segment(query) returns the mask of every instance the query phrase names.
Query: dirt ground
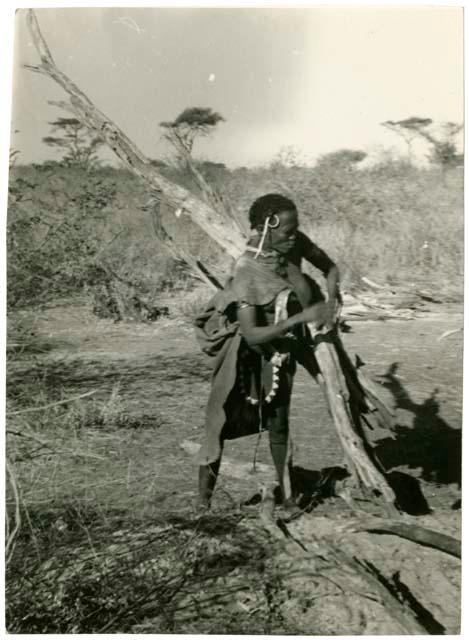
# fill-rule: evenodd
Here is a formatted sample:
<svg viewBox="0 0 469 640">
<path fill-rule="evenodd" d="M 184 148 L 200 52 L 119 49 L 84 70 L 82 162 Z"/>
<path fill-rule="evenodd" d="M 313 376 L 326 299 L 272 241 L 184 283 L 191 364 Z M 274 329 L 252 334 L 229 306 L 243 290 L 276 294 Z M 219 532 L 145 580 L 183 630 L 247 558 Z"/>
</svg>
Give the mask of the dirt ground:
<svg viewBox="0 0 469 640">
<path fill-rule="evenodd" d="M 98 459 L 77 460 L 75 469 L 58 459 L 37 469 L 33 485 L 23 487 L 23 499 L 31 505 L 47 504 L 69 494 L 74 474 L 81 476 L 75 499 L 129 512 L 133 519 L 146 521 L 166 510 L 189 510 L 196 495 L 197 461 L 180 444 L 188 441 L 193 446 L 202 441 L 205 405 L 209 391 L 210 369 L 196 342 L 190 324 L 182 317 L 166 318 L 152 324 L 117 324 L 95 318 L 84 304 L 79 303 L 47 308 L 36 315 L 35 335 L 43 342 L 44 352 L 36 356 L 37 367 L 46 367 L 46 384 L 61 398 L 93 391 L 97 394 L 87 401 L 111 399 L 127 417 L 110 439 L 102 427 L 91 427 L 79 437 L 89 438 Z M 348 353 L 361 355 L 368 375 L 381 383 L 383 394 L 396 407 L 398 427 L 394 438 L 384 431 L 371 434 L 377 455 L 402 491 L 414 521 L 460 539 L 460 482 L 462 406 L 462 332 L 437 340 L 444 332 L 462 327 L 462 307 L 434 305 L 432 309 L 409 321 L 351 321 L 351 332 L 342 335 Z M 362 534 L 347 537 L 343 547 L 352 558 L 366 547 L 366 559 L 386 581 L 393 579 L 413 594 L 421 623 L 428 633 L 458 633 L 459 623 L 459 560 L 394 536 Z M 402 626 L 379 604 L 356 594 L 344 596 L 339 587 L 322 590 L 304 578 L 291 578 L 290 591 L 278 605 L 284 621 L 290 622 L 295 633 L 350 634 L 402 633 Z M 322 395 L 301 369 L 296 377 L 291 418 L 295 465 L 305 475 L 342 464 L 342 452 Z M 255 472 L 236 477 L 229 473 L 230 463 L 252 465 L 256 436 L 228 443 L 213 507 L 214 514 L 242 503 L 258 492 L 259 479 Z M 305 547 L 316 544 L 321 531 L 350 517 L 349 509 L 339 498 L 330 498 L 288 526 Z M 271 465 L 266 434 L 259 441 L 257 459 L 260 464 Z M 34 375 L 34 366 L 28 370 L 12 368 L 9 385 Z M 181 632 L 203 630 L 180 627 Z M 279 563 L 288 559 L 280 552 Z"/>
</svg>

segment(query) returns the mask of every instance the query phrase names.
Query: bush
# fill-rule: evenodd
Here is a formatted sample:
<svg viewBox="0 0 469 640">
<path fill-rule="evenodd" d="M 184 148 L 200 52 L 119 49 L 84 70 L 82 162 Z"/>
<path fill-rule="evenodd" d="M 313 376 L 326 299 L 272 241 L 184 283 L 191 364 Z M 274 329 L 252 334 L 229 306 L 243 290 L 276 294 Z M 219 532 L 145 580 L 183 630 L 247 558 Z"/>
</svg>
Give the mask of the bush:
<svg viewBox="0 0 469 640">
<path fill-rule="evenodd" d="M 444 171 L 438 168 L 421 169 L 402 162 L 387 160 L 376 166 L 359 169 L 356 162 L 361 156 L 346 157 L 342 153 L 325 156 L 314 168 L 276 164 L 264 168 L 231 170 L 206 162 L 199 167 L 229 202 L 234 214 L 247 233 L 247 211 L 254 198 L 270 191 L 282 192 L 294 199 L 300 211 L 303 229 L 340 265 L 345 286 L 358 285 L 363 274 L 377 281 L 407 284 L 421 283 L 460 298 L 462 292 L 463 254 L 463 173 L 458 167 Z M 154 212 L 146 206 L 148 196 L 133 175 L 123 169 L 103 168 L 82 176 L 75 170 L 50 163 L 31 167 L 14 167 L 11 177 L 8 230 L 8 297 L 10 307 L 74 292 L 90 281 L 90 270 L 102 264 L 134 287 L 130 295 L 143 296 L 150 306 L 156 306 L 161 293 L 190 289 L 194 280 L 191 274 L 174 259 L 154 233 Z M 175 217 L 169 204 L 163 202 L 158 214 L 174 241 L 205 264 L 223 281 L 232 264 L 216 244 L 186 216 Z M 191 177 L 184 171 L 165 166 L 160 169 L 166 176 L 200 195 Z"/>
<path fill-rule="evenodd" d="M 245 216 L 251 202 L 260 195 L 272 191 L 279 191 L 293 198 L 299 208 L 303 229 L 339 263 L 346 285 L 359 284 L 361 276 L 365 275 L 373 279 L 397 283 L 424 282 L 439 291 L 444 290 L 456 296 L 462 295 L 463 255 L 463 174 L 460 170 L 420 169 L 401 162 L 388 162 L 365 169 L 322 161 L 315 168 L 274 166 L 256 170 L 234 170 L 227 188 L 231 199 L 237 203 L 239 214 Z"/>
<path fill-rule="evenodd" d="M 14 170 L 10 179 L 7 237 L 8 265 L 8 304 L 10 308 L 74 292 L 87 282 L 89 269 L 97 258 L 102 247 L 104 233 L 111 205 L 115 196 L 115 184 L 111 181 L 103 179 L 98 172 L 92 174 L 76 168 L 58 170 L 56 166 L 40 165 L 28 171 Z"/>
</svg>

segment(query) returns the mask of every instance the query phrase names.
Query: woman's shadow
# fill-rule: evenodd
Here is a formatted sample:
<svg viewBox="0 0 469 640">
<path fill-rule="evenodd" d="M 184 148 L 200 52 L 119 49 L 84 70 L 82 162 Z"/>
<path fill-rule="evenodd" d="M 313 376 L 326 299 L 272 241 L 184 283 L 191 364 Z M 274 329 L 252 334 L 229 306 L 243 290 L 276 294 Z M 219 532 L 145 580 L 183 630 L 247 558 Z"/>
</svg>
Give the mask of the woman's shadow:
<svg viewBox="0 0 469 640">
<path fill-rule="evenodd" d="M 420 486 L 419 479 L 438 484 L 456 484 L 461 487 L 461 430 L 450 427 L 439 415 L 438 389 L 434 390 L 429 397 L 419 404 L 413 401 L 397 375 L 398 363 L 393 363 L 382 377 L 382 387 L 393 394 L 395 407 L 414 413 L 412 425 L 396 425 L 392 436 L 374 442 L 372 446 L 373 453 L 384 469 L 388 481 L 396 493 L 398 505 L 403 511 L 413 515 L 422 515 L 432 512 Z M 302 495 L 302 507 L 307 508 L 334 494 L 335 483 L 349 474 L 343 467 L 333 467 L 316 471 L 312 471 L 295 466 L 292 470 L 292 481 L 297 493 Z M 402 466 L 420 470 L 419 478 L 395 469 Z M 452 508 L 460 508 L 460 500 L 454 504 Z"/>
<path fill-rule="evenodd" d="M 420 404 L 413 401 L 397 375 L 398 363 L 393 363 L 382 377 L 382 386 L 393 394 L 395 407 L 414 413 L 412 426 L 396 425 L 394 437 L 383 438 L 375 443 L 374 452 L 386 470 L 399 466 L 406 466 L 412 469 L 420 469 L 420 479 L 438 484 L 456 484 L 461 488 L 461 466 L 462 432 L 449 426 L 439 414 L 440 404 L 437 399 L 439 391 L 436 387 L 432 394 Z"/>
</svg>

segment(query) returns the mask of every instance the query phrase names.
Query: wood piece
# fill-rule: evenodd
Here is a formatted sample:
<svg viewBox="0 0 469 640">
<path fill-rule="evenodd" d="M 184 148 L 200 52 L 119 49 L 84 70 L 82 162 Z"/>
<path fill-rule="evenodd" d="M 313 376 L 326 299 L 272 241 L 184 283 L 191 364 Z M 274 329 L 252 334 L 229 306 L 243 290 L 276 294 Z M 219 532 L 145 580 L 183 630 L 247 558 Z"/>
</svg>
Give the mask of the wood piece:
<svg viewBox="0 0 469 640">
<path fill-rule="evenodd" d="M 440 341 L 445 338 L 455 334 L 463 331 L 464 330 L 463 327 L 459 327 L 459 328 L 452 330 L 450 330 L 446 331 L 439 336 L 437 340 Z"/>
<path fill-rule="evenodd" d="M 332 523 L 332 536 L 316 535 L 313 541 L 309 540 L 306 547 L 302 540 L 293 537 L 284 522 L 282 529 L 274 522 L 271 504 L 267 498 L 260 514 L 260 519 L 263 526 L 273 539 L 274 544 L 279 544 L 284 551 L 294 557 L 300 557 L 302 561 L 308 561 L 313 569 L 315 577 L 319 576 L 330 580 L 331 568 L 335 573 L 334 577 L 344 593 L 349 592 L 379 602 L 387 611 L 404 634 L 415 635 L 427 635 L 427 630 L 419 621 L 406 602 L 401 602 L 385 585 L 370 565 L 356 557 L 351 557 L 342 547 L 341 542 L 334 539 L 338 527 Z M 362 585 L 367 586 L 364 592 Z"/>
<path fill-rule="evenodd" d="M 392 617 L 401 627 L 406 634 L 413 635 L 428 635 L 427 630 L 422 626 L 413 613 L 405 603 L 401 603 L 381 582 L 375 574 L 366 564 L 355 557 L 351 558 L 337 544 L 330 544 L 330 553 L 329 557 L 334 556 L 337 566 L 343 570 L 347 567 L 351 570 L 352 574 L 358 574 L 371 590 L 371 593 L 376 593 L 382 604 Z"/>
<path fill-rule="evenodd" d="M 27 13 L 27 21 L 30 34 L 41 59 L 41 65 L 24 65 L 26 69 L 49 76 L 70 95 L 70 108 L 82 123 L 97 134 L 114 152 L 127 167 L 148 187 L 151 192 L 163 194 L 166 200 L 172 204 L 176 212 L 184 212 L 230 255 L 236 258 L 242 253 L 246 239 L 236 223 L 196 197 L 187 190 L 163 177 L 132 141 L 122 132 L 118 126 L 97 108 L 69 77 L 57 68 L 50 51 L 43 37 L 34 11 L 30 9 Z"/>
<path fill-rule="evenodd" d="M 353 531 L 366 531 L 372 533 L 384 533 L 398 536 L 422 545 L 432 547 L 455 557 L 461 558 L 461 541 L 451 536 L 417 525 L 401 522 L 393 522 L 383 520 L 372 523 L 354 526 Z"/>
<path fill-rule="evenodd" d="M 14 411 L 10 411 L 6 413 L 7 416 L 11 416 L 39 411 L 46 410 L 53 407 L 66 404 L 88 397 L 97 393 L 95 389 L 94 391 L 91 391 L 56 402 L 36 407 L 30 407 L 25 409 Z"/>
<path fill-rule="evenodd" d="M 340 362 L 335 347 L 331 342 L 323 341 L 316 345 L 315 353 L 316 359 L 325 384 L 324 385 L 327 400 L 338 435 L 345 454 L 349 470 L 372 495 L 377 494 L 383 498 L 389 513 L 398 514 L 397 510 L 394 506 L 396 495 L 384 476 L 370 457 L 362 437 L 357 431 L 349 404 L 350 397 Z M 316 326 L 309 324 L 313 336 L 318 334 Z"/>
<path fill-rule="evenodd" d="M 380 417 L 386 426 L 392 430 L 394 430 L 396 422 L 395 421 L 395 416 L 393 411 L 379 396 L 379 386 L 373 381 L 358 367 L 357 372 L 358 380 L 366 396 L 372 405 L 376 408 L 379 413 Z"/>
<path fill-rule="evenodd" d="M 362 276 L 364 277 L 361 277 L 361 280 L 371 288 L 381 290 L 387 290 L 388 288 L 387 286 L 379 284 L 366 277 Z"/>
</svg>

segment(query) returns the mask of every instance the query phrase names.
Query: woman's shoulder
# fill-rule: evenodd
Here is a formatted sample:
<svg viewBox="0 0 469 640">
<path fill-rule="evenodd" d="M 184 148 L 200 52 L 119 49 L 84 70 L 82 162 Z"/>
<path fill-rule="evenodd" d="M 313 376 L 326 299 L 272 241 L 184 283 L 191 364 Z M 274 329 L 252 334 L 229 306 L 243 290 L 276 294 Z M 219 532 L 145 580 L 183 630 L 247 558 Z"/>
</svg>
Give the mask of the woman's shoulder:
<svg viewBox="0 0 469 640">
<path fill-rule="evenodd" d="M 298 248 L 303 254 L 308 253 L 312 250 L 310 249 L 318 246 L 311 240 L 311 238 L 302 231 L 298 230 L 296 238 L 296 244 Z"/>
</svg>

